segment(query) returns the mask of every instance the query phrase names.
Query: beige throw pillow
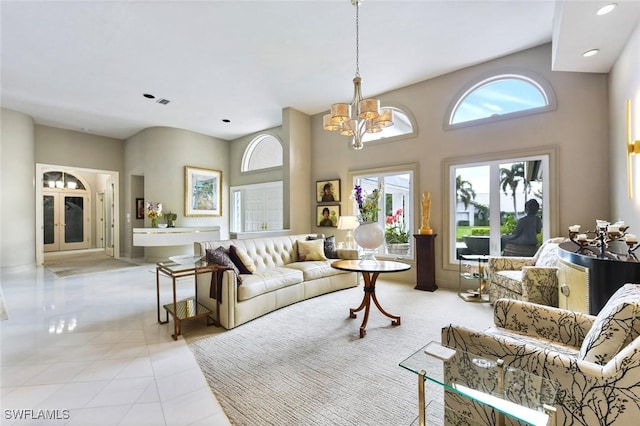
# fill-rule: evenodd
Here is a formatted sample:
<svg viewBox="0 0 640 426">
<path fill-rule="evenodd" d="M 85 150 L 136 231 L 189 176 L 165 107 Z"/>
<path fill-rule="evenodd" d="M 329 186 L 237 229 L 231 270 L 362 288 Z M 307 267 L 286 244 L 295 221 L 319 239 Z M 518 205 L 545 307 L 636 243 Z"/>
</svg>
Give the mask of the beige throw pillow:
<svg viewBox="0 0 640 426">
<path fill-rule="evenodd" d="M 247 272 L 251 274 L 255 272 L 256 268 L 255 264 L 252 258 L 242 249 L 232 245 L 229 251 L 237 256 L 239 260 L 243 265 Z"/>
<path fill-rule="evenodd" d="M 327 260 L 327 259 L 324 253 L 324 240 L 313 240 L 309 241 L 297 241 L 298 257 L 299 261 Z"/>
</svg>

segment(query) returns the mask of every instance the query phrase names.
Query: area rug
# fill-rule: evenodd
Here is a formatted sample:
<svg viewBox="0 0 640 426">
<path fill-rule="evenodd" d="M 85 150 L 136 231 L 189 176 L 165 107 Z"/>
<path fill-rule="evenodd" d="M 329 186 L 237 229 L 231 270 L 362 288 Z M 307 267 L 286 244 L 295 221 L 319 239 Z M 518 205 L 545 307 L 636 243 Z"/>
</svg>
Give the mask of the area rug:
<svg viewBox="0 0 640 426">
<path fill-rule="evenodd" d="M 103 253 L 82 253 L 77 255 L 71 254 L 67 254 L 46 259 L 44 263 L 45 267 L 53 272 L 59 277 L 65 277 L 86 274 L 111 271 L 126 268 L 138 266 L 137 264 L 108 256 Z"/>
<path fill-rule="evenodd" d="M 311 299 L 279 310 L 228 331 L 206 327 L 184 331 L 185 339 L 193 352 L 210 386 L 233 425 L 408 425 L 418 416 L 417 375 L 398 366 L 401 361 L 432 340 L 440 341 L 440 329 L 454 320 L 459 324 L 484 328 L 491 323 L 492 313 L 489 305 L 465 304 L 455 293 L 441 290 L 432 293 L 415 290 L 410 285 L 384 282 L 378 285 L 378 300 L 388 312 L 402 316 L 402 326 L 393 327 L 390 320 L 372 307 L 366 335 L 362 340 L 358 334 L 362 313 L 355 319 L 348 318 L 349 308 L 358 306 L 362 298 L 362 287 L 345 290 Z M 428 382 L 428 400 L 442 401 L 442 389 Z M 442 424 L 441 406 L 427 412 L 434 417 L 429 424 Z"/>
</svg>

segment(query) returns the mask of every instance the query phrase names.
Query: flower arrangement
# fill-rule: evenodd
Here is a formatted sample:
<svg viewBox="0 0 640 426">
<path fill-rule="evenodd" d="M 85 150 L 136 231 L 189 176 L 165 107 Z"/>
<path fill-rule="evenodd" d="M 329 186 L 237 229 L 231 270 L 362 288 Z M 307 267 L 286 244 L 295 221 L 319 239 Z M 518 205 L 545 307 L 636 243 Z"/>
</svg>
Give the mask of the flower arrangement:
<svg viewBox="0 0 640 426">
<path fill-rule="evenodd" d="M 405 228 L 404 212 L 403 209 L 398 209 L 394 214 L 390 216 L 386 216 L 385 237 L 385 242 L 394 244 L 399 243 L 408 243 L 409 241 L 410 234 Z"/>
<path fill-rule="evenodd" d="M 145 212 L 147 217 L 153 220 L 158 218 L 162 216 L 162 205 L 161 203 L 157 203 L 155 207 L 153 203 L 149 202 L 146 207 L 146 208 Z"/>
<path fill-rule="evenodd" d="M 360 185 L 355 185 L 350 198 L 358 204 L 358 217 L 361 222 L 376 222 L 377 220 L 379 208 L 379 200 L 381 192 L 381 187 L 380 185 L 369 194 L 365 193 Z"/>
</svg>

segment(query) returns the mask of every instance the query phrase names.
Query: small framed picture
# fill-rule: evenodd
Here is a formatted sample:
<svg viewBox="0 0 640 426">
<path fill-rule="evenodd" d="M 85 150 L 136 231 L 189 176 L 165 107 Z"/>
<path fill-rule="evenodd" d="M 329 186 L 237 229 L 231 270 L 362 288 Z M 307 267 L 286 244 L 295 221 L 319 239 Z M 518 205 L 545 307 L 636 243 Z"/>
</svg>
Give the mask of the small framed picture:
<svg viewBox="0 0 640 426">
<path fill-rule="evenodd" d="M 221 216 L 222 172 L 217 170 L 211 170 L 187 166 L 185 166 L 185 216 Z"/>
<path fill-rule="evenodd" d="M 338 222 L 340 215 L 340 205 L 325 205 L 317 206 L 317 215 L 316 222 L 317 226 L 322 227 L 337 227 Z"/>
<path fill-rule="evenodd" d="M 144 199 L 142 198 L 137 198 L 135 199 L 136 203 L 135 202 L 136 210 L 136 219 L 144 219 L 145 209 L 144 203 Z"/>
<path fill-rule="evenodd" d="M 316 182 L 316 197 L 318 203 L 333 202 L 340 202 L 340 179 L 335 180 L 325 180 Z"/>
</svg>

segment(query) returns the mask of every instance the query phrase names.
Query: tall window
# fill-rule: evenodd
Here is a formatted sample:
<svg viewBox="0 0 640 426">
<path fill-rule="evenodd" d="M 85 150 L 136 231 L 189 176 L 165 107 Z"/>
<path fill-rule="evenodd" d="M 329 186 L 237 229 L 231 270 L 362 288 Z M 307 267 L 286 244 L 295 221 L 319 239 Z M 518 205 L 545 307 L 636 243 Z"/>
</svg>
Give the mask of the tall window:
<svg viewBox="0 0 640 426">
<path fill-rule="evenodd" d="M 555 98 L 549 84 L 540 76 L 526 75 L 522 74 L 501 74 L 492 76 L 471 84 L 459 94 L 449 108 L 448 118 L 445 127 L 452 128 L 473 125 L 547 111 L 555 108 Z"/>
<path fill-rule="evenodd" d="M 242 232 L 266 230 L 275 230 L 283 228 L 283 186 L 281 181 L 232 187 L 230 190 L 231 196 L 230 210 L 231 208 L 231 217 L 230 228 L 231 232 Z"/>
<path fill-rule="evenodd" d="M 243 155 L 241 167 L 241 171 L 245 172 L 283 166 L 283 150 L 281 142 L 275 136 L 267 134 L 262 134 L 253 139 L 247 147 Z"/>
<path fill-rule="evenodd" d="M 529 155 L 510 156 L 506 154 L 494 159 L 488 158 L 480 160 L 456 159 L 444 161 L 448 177 L 447 188 L 448 199 L 447 206 L 448 217 L 446 225 L 447 234 L 445 263 L 454 264 L 460 254 L 483 254 L 500 255 L 507 241 L 502 241 L 502 236 L 512 234 L 519 219 L 525 216 L 525 203 L 530 200 L 536 200 L 541 208 L 536 212 L 542 223 L 542 230 L 537 236 L 536 245 L 551 237 L 552 233 L 552 202 L 555 196 L 555 189 L 549 188 L 555 153 L 553 149 Z"/>
<path fill-rule="evenodd" d="M 360 171 L 350 173 L 351 186 L 360 185 L 365 193 L 369 193 L 380 186 L 382 191 L 379 203 L 378 221 L 385 229 L 385 242 L 378 250 L 376 256 L 395 258 L 413 258 L 414 248 L 413 235 L 415 227 L 416 191 L 414 182 L 417 174 L 417 164 Z M 353 203 L 351 214 L 357 214 L 357 206 Z"/>
</svg>

